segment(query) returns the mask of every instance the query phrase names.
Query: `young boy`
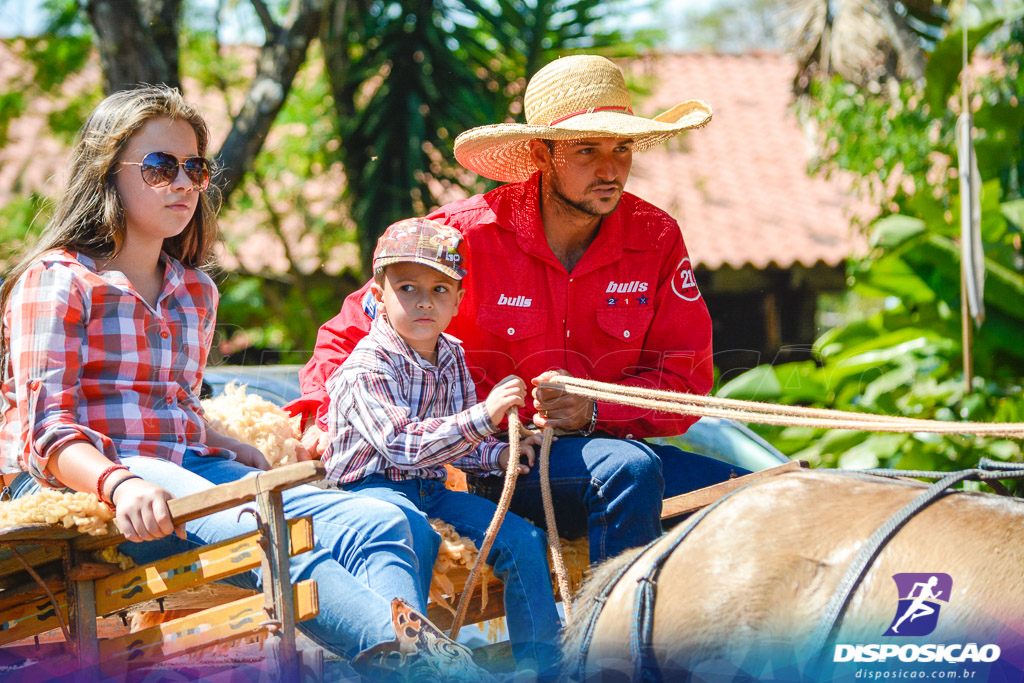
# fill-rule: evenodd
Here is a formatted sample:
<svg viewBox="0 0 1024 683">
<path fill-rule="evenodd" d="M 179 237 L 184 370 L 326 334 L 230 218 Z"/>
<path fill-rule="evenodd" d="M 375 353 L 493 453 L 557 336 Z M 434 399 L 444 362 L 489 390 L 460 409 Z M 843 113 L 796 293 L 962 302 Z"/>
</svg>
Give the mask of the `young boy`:
<svg viewBox="0 0 1024 683">
<path fill-rule="evenodd" d="M 329 478 L 341 488 L 395 503 L 410 515 L 440 518 L 480 546 L 496 506 L 485 498 L 445 489 L 446 463 L 478 473 L 503 472 L 511 455 L 507 445 L 493 437 L 509 408 L 524 405 L 526 386 L 517 376 L 497 385 L 483 403 L 477 403 L 474 385 L 458 340 L 443 334 L 464 296 L 460 232 L 428 219 L 413 218 L 394 223 L 380 238 L 373 259 L 375 283 L 370 287 L 379 310 L 370 332 L 326 383 L 330 396 L 329 445 L 323 457 Z M 555 607 L 543 533 L 516 514 L 507 513 L 487 560 L 504 584 L 504 603 L 513 653 L 521 670 L 533 669 L 545 678 L 556 673 L 560 623 Z M 531 467 L 534 463 L 533 438 L 521 447 Z M 429 573 L 435 557 L 419 558 Z"/>
</svg>

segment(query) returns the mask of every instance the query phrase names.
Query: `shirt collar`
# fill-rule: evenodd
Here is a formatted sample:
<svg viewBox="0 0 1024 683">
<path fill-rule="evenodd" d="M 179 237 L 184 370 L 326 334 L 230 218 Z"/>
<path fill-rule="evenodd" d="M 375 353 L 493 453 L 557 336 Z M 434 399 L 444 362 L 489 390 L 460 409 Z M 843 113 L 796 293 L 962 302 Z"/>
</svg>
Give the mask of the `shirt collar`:
<svg viewBox="0 0 1024 683">
<path fill-rule="evenodd" d="M 430 363 L 418 353 L 395 331 L 383 310 L 378 308 L 379 313 L 372 324 L 370 333 L 374 338 L 385 350 L 399 354 L 413 361 L 420 367 L 426 369 L 436 369 L 443 372 L 455 362 L 457 346 L 462 342 L 454 337 L 443 333 L 439 336 L 437 362 L 436 366 Z"/>
<path fill-rule="evenodd" d="M 135 289 L 123 274 L 117 271 L 106 271 L 100 272 L 96 259 L 82 252 L 65 249 L 60 249 L 44 256 L 45 260 L 59 261 L 67 263 L 77 262 L 109 283 L 114 284 L 134 293 Z M 185 267 L 176 259 L 164 252 L 160 252 L 160 261 L 164 266 L 163 284 L 158 302 L 171 294 L 185 282 Z"/>
<path fill-rule="evenodd" d="M 518 244 L 524 251 L 553 264 L 561 265 L 548 244 L 541 217 L 540 204 L 541 175 L 538 170 L 527 181 L 506 187 L 513 188 L 505 197 L 507 204 L 501 212 L 502 223 L 516 232 Z M 573 271 L 573 276 L 579 276 L 619 260 L 622 256 L 624 234 L 622 205 L 627 199 L 624 193 L 616 210 L 602 219 L 597 236 Z"/>
</svg>

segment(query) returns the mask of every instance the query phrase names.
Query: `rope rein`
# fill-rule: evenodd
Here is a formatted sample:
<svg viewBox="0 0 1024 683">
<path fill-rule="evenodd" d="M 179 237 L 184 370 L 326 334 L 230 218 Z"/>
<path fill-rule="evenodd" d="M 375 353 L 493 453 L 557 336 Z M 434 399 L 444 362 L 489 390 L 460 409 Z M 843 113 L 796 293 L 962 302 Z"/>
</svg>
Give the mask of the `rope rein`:
<svg viewBox="0 0 1024 683">
<path fill-rule="evenodd" d="M 466 617 L 471 596 L 484 564 L 510 505 L 519 472 L 520 441 L 523 430 L 517 409 L 513 408 L 508 412 L 509 430 L 509 459 L 505 474 L 505 480 L 499 501 L 461 595 L 449 634 L 451 640 L 456 640 Z M 539 456 L 541 489 L 548 543 L 551 552 L 559 590 L 562 597 L 567 622 L 571 621 L 571 603 L 567 575 L 556 525 L 550 486 L 549 473 L 550 450 L 553 439 L 553 431 L 550 427 L 543 430 L 543 440 Z"/>
<path fill-rule="evenodd" d="M 506 474 L 503 489 L 493 517 L 485 533 L 484 539 L 463 590 L 449 634 L 452 641 L 456 640 L 467 613 L 470 599 L 483 565 L 508 510 L 519 471 L 520 423 L 518 413 L 514 408 L 508 412 L 509 426 L 509 444 L 510 454 L 506 468 Z"/>
<path fill-rule="evenodd" d="M 673 392 L 606 383 L 565 376 L 556 376 L 538 386 L 544 388 L 559 389 L 567 393 L 588 398 L 683 415 L 723 418 L 771 425 L 902 433 L 926 432 L 944 434 L 967 434 L 1013 438 L 1024 438 L 1024 423 L 999 423 L 955 422 L 779 405 Z"/>
<path fill-rule="evenodd" d="M 549 471 L 551 446 L 553 441 L 553 430 L 550 426 L 543 430 L 543 438 L 539 456 L 539 471 L 548 543 L 556 576 L 559 592 L 562 598 L 567 624 L 572 623 L 572 603 L 565 564 L 559 536 L 556 525 L 550 483 Z"/>
</svg>

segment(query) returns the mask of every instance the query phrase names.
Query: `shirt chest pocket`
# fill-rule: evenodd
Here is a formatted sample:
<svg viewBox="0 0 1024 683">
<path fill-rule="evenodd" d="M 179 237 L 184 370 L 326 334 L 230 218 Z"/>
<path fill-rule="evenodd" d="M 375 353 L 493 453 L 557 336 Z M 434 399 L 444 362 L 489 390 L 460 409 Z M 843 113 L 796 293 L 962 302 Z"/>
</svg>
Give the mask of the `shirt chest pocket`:
<svg viewBox="0 0 1024 683">
<path fill-rule="evenodd" d="M 541 334 L 549 322 L 547 311 L 540 309 L 507 307 L 487 304 L 479 306 L 477 319 L 478 325 L 484 330 L 508 342 L 520 342 Z"/>
<path fill-rule="evenodd" d="M 630 346 L 641 346 L 654 316 L 654 309 L 650 307 L 634 309 L 609 307 L 597 310 L 597 319 L 598 327 L 605 333 L 618 341 Z"/>
</svg>

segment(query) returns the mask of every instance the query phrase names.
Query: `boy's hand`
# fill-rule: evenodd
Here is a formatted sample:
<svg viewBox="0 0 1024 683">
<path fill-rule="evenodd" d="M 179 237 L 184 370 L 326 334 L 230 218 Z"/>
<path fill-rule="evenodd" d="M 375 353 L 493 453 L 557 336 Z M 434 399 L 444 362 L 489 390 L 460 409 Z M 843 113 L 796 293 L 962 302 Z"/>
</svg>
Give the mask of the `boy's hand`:
<svg viewBox="0 0 1024 683">
<path fill-rule="evenodd" d="M 522 379 L 514 375 L 510 375 L 498 383 L 492 390 L 484 402 L 491 420 L 495 426 L 499 426 L 509 410 L 514 407 L 525 407 L 526 386 Z"/>
<path fill-rule="evenodd" d="M 526 456 L 528 464 L 520 463 L 519 468 L 519 473 L 524 475 L 529 473 L 535 461 L 535 455 L 532 447 L 521 442 L 520 447 L 521 454 Z M 510 447 L 505 447 L 499 455 L 499 463 L 502 471 L 507 471 L 510 454 Z"/>
<path fill-rule="evenodd" d="M 307 459 L 309 460 L 320 459 L 326 451 L 329 441 L 329 437 L 328 433 L 322 430 L 314 423 L 309 426 L 303 434 L 301 438 L 301 444 L 308 453 L 309 457 L 304 458 L 300 456 L 299 460 Z"/>
<path fill-rule="evenodd" d="M 528 463 L 521 463 L 519 467 L 520 474 L 528 474 L 536 461 L 536 454 L 535 447 L 539 448 L 543 438 L 541 434 L 534 434 L 526 438 L 520 440 L 520 451 L 521 455 L 526 457 Z M 509 456 L 510 458 L 510 447 L 505 447 L 499 455 L 499 463 L 503 471 L 507 471 Z M 556 436 L 553 440 L 557 440 Z"/>
</svg>

